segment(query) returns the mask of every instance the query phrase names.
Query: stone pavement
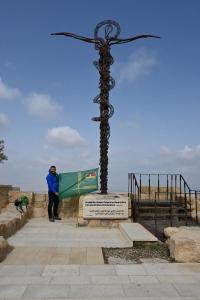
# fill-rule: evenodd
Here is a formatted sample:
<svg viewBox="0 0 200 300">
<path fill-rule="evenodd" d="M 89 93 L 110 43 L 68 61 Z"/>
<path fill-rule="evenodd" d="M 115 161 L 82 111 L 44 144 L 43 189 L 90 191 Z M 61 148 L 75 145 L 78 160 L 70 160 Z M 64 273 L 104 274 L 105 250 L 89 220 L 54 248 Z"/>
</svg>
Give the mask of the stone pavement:
<svg viewBox="0 0 200 300">
<path fill-rule="evenodd" d="M 83 299 L 128 300 L 162 299 L 181 300 L 194 300 L 200 299 L 200 265 L 196 264 L 170 264 L 160 263 L 162 264 L 120 265 L 116 266 L 106 265 L 95 265 L 91 266 L 85 265 L 22 265 L 15 266 L 11 265 L 2 265 L 0 268 L 0 299 L 68 299 L 74 299 L 78 300 Z"/>
<path fill-rule="evenodd" d="M 133 244 L 124 238 L 124 237 L 118 229 L 87 228 L 81 227 L 76 227 L 75 219 L 58 221 L 54 223 L 52 223 L 45 219 L 37 219 L 32 219 L 19 231 L 15 235 L 8 239 L 9 243 L 15 247 L 14 249 L 3 263 L 4 264 L 17 265 L 36 265 L 40 264 L 55 265 L 64 264 L 103 265 L 104 261 L 101 247 L 129 247 Z"/>
<path fill-rule="evenodd" d="M 51 223 L 43 219 L 32 219 L 25 227 L 9 239 L 10 244 L 14 245 L 15 249 L 10 253 L 5 261 L 0 264 L 0 300 L 5 299 L 28 299 L 26 300 L 47 299 L 57 300 L 66 299 L 83 300 L 87 299 L 92 300 L 148 300 L 146 299 L 157 300 L 200 300 L 200 264 L 153 263 L 148 263 L 128 265 L 103 265 L 103 262 L 98 261 L 101 257 L 100 252 L 96 253 L 95 251 L 99 251 L 101 246 L 127 246 L 127 242 L 117 229 L 108 229 L 76 228 L 75 221 L 66 221 Z M 81 259 L 80 263 L 77 263 L 80 252 L 84 253 Z M 93 253 L 93 258 L 89 258 Z"/>
<path fill-rule="evenodd" d="M 75 219 L 58 221 L 54 222 L 50 222 L 46 219 L 33 218 L 19 231 L 13 236 L 9 239 L 9 243 L 17 247 L 20 246 L 30 247 L 34 246 L 57 247 L 128 247 L 132 245 L 129 241 L 125 239 L 119 229 L 90 228 L 88 227 L 76 227 L 76 223 Z"/>
</svg>

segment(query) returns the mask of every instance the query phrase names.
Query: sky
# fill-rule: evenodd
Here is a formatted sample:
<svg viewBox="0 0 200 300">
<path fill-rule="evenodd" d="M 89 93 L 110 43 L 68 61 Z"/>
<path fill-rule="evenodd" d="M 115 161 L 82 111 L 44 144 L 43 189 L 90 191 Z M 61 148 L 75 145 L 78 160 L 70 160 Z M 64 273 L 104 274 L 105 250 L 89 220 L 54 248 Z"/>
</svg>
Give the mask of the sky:
<svg viewBox="0 0 200 300">
<path fill-rule="evenodd" d="M 116 110 L 110 121 L 111 133 L 109 151 L 109 191 L 126 191 L 128 172 L 151 173 L 181 173 L 192 188 L 200 189 L 200 127 L 199 123 L 200 97 L 200 1 L 196 0 L 117 0 L 103 1 L 91 0 L 53 0 L 49 1 L 29 0 L 0 0 L 0 138 L 5 140 L 5 152 L 9 159 L 0 165 L 0 184 L 9 184 L 20 186 L 22 190 L 46 191 L 46 176 L 50 165 L 56 165 L 59 173 L 96 168 L 99 164 L 99 124 L 90 119 L 99 115 L 99 106 L 91 101 L 99 93 L 98 86 L 99 75 L 92 62 L 98 59 L 98 54 L 93 45 L 70 38 L 49 35 L 50 33 L 65 31 L 93 38 L 96 24 L 104 20 L 114 20 L 120 23 L 121 29 L 120 37 L 125 38 L 141 34 L 150 34 L 159 35 L 162 39 L 142 39 L 131 43 L 112 46 L 111 52 L 115 61 L 111 69 L 116 85 L 110 92 L 110 102 Z"/>
</svg>

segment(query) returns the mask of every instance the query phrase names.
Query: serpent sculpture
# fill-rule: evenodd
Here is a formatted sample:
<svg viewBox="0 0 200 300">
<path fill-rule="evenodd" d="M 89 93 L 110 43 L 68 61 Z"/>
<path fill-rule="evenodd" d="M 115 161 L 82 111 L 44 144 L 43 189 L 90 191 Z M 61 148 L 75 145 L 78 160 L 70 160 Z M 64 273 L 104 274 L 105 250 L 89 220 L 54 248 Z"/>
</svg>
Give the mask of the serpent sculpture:
<svg viewBox="0 0 200 300">
<path fill-rule="evenodd" d="M 107 194 L 108 188 L 108 153 L 110 133 L 109 118 L 113 117 L 114 111 L 114 107 L 110 104 L 109 99 L 109 94 L 110 90 L 114 88 L 115 84 L 115 80 L 111 77 L 110 72 L 110 67 L 115 62 L 110 52 L 112 45 L 117 44 L 121 44 L 131 42 L 143 38 L 159 38 L 158 36 L 150 35 L 140 35 L 129 38 L 124 39 L 120 39 L 119 37 L 121 29 L 119 24 L 112 20 L 106 20 L 97 24 L 94 31 L 94 38 L 89 38 L 82 36 L 76 35 L 72 33 L 64 32 L 54 33 L 51 35 L 62 35 L 84 41 L 85 42 L 92 43 L 95 45 L 95 49 L 99 51 L 99 60 L 92 62 L 97 69 L 100 75 L 99 85 L 100 93 L 92 101 L 100 105 L 100 116 L 91 118 L 93 121 L 100 122 L 100 190 L 102 194 Z"/>
</svg>

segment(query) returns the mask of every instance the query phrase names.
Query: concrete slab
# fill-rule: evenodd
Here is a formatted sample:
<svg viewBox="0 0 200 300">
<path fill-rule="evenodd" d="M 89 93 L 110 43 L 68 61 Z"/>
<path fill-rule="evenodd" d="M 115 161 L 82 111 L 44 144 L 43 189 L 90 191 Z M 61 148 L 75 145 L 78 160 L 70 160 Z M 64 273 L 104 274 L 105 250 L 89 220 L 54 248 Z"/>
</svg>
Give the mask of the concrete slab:
<svg viewBox="0 0 200 300">
<path fill-rule="evenodd" d="M 133 243 L 134 242 L 155 242 L 159 240 L 151 233 L 139 223 L 120 223 L 119 226 L 119 228 L 122 233 L 127 239 L 129 241 Z"/>
</svg>

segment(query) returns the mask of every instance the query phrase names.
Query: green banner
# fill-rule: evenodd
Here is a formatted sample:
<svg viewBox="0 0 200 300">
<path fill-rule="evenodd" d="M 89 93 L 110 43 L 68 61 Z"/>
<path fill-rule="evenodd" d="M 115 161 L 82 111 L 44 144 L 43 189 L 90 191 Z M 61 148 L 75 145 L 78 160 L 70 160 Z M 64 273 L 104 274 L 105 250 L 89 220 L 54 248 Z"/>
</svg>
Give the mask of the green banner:
<svg viewBox="0 0 200 300">
<path fill-rule="evenodd" d="M 94 191 L 98 190 L 98 168 L 97 168 L 95 169 L 94 169 L 83 171 L 76 172 L 62 173 L 59 174 L 59 199 L 70 198 L 68 197 L 86 194 Z"/>
</svg>

